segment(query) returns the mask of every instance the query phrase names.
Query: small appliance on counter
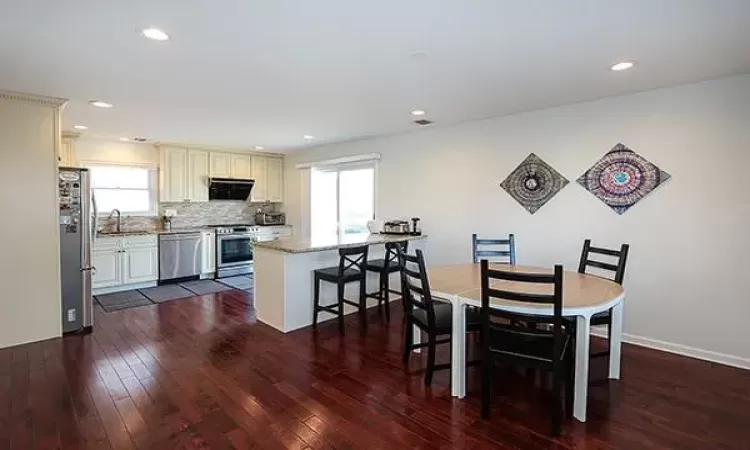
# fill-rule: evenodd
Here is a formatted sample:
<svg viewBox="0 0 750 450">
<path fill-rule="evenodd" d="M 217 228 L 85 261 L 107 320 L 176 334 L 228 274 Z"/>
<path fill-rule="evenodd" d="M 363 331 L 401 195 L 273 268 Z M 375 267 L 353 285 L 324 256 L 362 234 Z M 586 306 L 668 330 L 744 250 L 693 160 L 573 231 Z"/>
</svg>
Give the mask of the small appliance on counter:
<svg viewBox="0 0 750 450">
<path fill-rule="evenodd" d="M 275 225 L 286 225 L 286 218 L 285 213 L 277 212 L 264 212 L 260 211 L 255 214 L 255 224 L 264 226 Z"/>
<path fill-rule="evenodd" d="M 411 232 L 409 224 L 407 221 L 399 220 L 392 220 L 384 223 L 382 231 L 382 234 L 401 235 L 409 235 Z"/>
</svg>

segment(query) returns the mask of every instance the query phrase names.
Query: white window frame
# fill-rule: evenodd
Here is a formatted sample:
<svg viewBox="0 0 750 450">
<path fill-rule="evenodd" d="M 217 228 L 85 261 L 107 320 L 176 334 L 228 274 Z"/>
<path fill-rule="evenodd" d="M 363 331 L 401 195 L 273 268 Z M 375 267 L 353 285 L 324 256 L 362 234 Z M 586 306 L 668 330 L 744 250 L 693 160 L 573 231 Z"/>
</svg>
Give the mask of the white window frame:
<svg viewBox="0 0 750 450">
<path fill-rule="evenodd" d="M 149 205 L 150 209 L 147 211 L 137 211 L 135 212 L 129 211 L 121 213 L 123 216 L 144 217 L 157 217 L 159 214 L 159 190 L 158 169 L 150 164 L 112 162 L 98 161 L 81 161 L 81 167 L 88 168 L 99 166 L 113 167 L 114 166 L 145 169 L 149 170 L 149 184 L 148 188 L 149 194 Z M 99 210 L 98 217 L 108 217 L 112 211 L 105 211 Z"/>
<path fill-rule="evenodd" d="M 340 172 L 347 170 L 373 168 L 373 216 L 372 220 L 378 217 L 378 209 L 379 163 L 378 159 L 367 159 L 354 162 L 343 162 L 331 164 L 321 163 L 310 165 L 305 165 L 304 168 L 321 171 L 337 171 L 336 186 L 336 227 L 338 236 L 343 236 L 344 234 L 341 229 L 340 214 Z M 312 223 L 313 211 L 310 210 L 307 227 L 312 231 Z M 309 179 L 309 188 L 310 196 L 312 196 L 312 173 Z"/>
</svg>

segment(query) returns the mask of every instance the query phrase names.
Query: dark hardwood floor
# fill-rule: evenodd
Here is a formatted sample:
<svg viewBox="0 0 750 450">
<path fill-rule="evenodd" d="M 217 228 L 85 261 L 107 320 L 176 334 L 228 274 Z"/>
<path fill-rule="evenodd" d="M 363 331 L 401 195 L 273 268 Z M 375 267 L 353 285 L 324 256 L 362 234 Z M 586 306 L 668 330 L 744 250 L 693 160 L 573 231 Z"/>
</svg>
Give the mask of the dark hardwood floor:
<svg viewBox="0 0 750 450">
<path fill-rule="evenodd" d="M 285 335 L 255 322 L 251 296 L 239 290 L 110 313 L 97 312 L 96 332 L 87 336 L 75 336 L 0 350 L 0 449 L 146 448 L 151 449 L 192 448 L 396 449 L 400 448 L 521 449 L 649 449 L 750 449 L 750 372 L 631 346 L 624 346 L 622 380 L 596 383 L 590 390 L 588 423 L 568 422 L 561 438 L 549 439 L 544 391 L 528 378 L 510 370 L 498 374 L 490 421 L 479 420 L 479 368 L 470 368 L 468 396 L 462 400 L 450 398 L 448 372 L 438 372 L 431 389 L 422 384 L 420 356 L 411 358 L 411 374 L 405 373 L 400 360 L 402 318 L 396 306 L 390 326 L 385 325 L 374 309 L 367 334 L 360 334 L 356 316 L 347 317 L 347 336 L 340 337 L 334 323 L 323 324 L 316 335 L 309 329 Z M 606 367 L 595 362 L 591 376 L 603 380 Z M 447 360 L 447 347 L 438 356 Z"/>
</svg>

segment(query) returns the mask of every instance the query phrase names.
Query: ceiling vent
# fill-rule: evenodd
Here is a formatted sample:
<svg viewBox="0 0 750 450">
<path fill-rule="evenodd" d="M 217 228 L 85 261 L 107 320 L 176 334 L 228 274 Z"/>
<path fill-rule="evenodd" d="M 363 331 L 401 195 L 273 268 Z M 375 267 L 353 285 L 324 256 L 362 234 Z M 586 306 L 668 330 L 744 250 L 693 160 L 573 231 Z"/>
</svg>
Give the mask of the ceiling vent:
<svg viewBox="0 0 750 450">
<path fill-rule="evenodd" d="M 148 138 L 140 137 L 134 137 L 132 140 L 135 142 L 140 143 L 144 143 L 148 141 Z"/>
<path fill-rule="evenodd" d="M 425 119 L 417 119 L 419 120 L 414 120 L 413 123 L 420 126 L 424 126 L 432 124 L 433 122 L 429 120 Z"/>
</svg>

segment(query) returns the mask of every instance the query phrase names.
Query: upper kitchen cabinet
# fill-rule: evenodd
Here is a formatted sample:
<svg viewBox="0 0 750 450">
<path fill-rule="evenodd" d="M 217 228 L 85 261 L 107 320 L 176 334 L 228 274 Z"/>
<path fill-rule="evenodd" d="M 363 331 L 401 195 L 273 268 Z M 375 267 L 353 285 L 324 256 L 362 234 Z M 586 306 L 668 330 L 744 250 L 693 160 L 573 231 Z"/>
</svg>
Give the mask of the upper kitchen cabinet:
<svg viewBox="0 0 750 450">
<path fill-rule="evenodd" d="M 252 179 L 252 159 L 251 155 L 243 154 L 231 154 L 231 178 L 242 179 Z"/>
<path fill-rule="evenodd" d="M 188 153 L 188 196 L 191 201 L 199 201 L 204 202 L 209 200 L 209 154 L 207 151 L 190 149 Z"/>
<path fill-rule="evenodd" d="M 271 202 L 283 202 L 284 198 L 283 194 L 284 186 L 284 161 L 280 158 L 267 158 L 266 177 L 266 190 L 267 200 Z"/>
<path fill-rule="evenodd" d="M 197 202 L 208 201 L 209 153 L 202 150 L 190 150 L 181 147 L 167 146 L 161 146 L 160 195 L 161 202 L 170 202 L 196 201 Z"/>
<path fill-rule="evenodd" d="M 231 165 L 231 154 L 218 152 L 210 152 L 210 176 L 218 178 L 232 178 Z"/>
<path fill-rule="evenodd" d="M 254 155 L 252 160 L 253 170 L 253 177 L 255 181 L 251 196 L 253 202 L 283 202 L 283 159 L 278 157 L 274 157 Z"/>
<path fill-rule="evenodd" d="M 76 167 L 75 148 L 75 140 L 79 137 L 75 134 L 64 132 L 66 133 L 62 133 L 60 144 L 58 161 L 59 159 L 59 165 L 63 167 Z"/>
</svg>

